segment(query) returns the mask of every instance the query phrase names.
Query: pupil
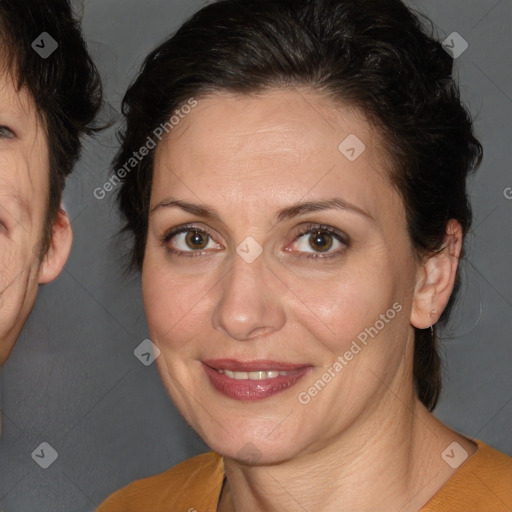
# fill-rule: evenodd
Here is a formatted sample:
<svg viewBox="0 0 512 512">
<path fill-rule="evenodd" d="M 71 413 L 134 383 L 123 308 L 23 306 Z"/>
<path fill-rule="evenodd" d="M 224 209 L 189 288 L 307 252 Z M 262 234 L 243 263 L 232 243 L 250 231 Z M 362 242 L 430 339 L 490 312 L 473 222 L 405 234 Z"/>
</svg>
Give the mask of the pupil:
<svg viewBox="0 0 512 512">
<path fill-rule="evenodd" d="M 328 250 L 332 244 L 332 240 L 327 239 L 330 235 L 326 236 L 323 232 L 318 232 L 310 236 L 310 240 L 312 247 L 318 249 L 322 252 Z"/>
</svg>

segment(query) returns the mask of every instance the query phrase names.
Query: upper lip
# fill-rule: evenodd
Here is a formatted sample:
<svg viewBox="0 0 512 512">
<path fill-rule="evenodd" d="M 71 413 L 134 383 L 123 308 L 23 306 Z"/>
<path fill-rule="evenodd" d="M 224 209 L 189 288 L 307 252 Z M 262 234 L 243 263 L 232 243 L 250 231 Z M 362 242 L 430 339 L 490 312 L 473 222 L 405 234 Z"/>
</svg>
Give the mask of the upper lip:
<svg viewBox="0 0 512 512">
<path fill-rule="evenodd" d="M 212 360 L 206 360 L 202 363 L 216 370 L 223 369 L 233 371 L 247 372 L 263 370 L 276 371 L 292 371 L 312 366 L 308 364 L 297 364 L 268 360 L 262 360 L 241 361 L 233 359 L 216 359 Z"/>
</svg>

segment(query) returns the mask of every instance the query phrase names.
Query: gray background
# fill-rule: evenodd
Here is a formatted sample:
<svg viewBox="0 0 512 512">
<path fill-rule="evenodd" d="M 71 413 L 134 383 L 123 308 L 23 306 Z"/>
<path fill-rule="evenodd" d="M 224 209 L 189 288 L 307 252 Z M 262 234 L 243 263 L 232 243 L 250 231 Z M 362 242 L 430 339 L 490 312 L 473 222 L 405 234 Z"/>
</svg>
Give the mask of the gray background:
<svg viewBox="0 0 512 512">
<path fill-rule="evenodd" d="M 155 365 L 145 367 L 132 352 L 148 336 L 142 307 L 138 275 L 127 277 L 124 272 L 126 244 L 115 234 L 120 226 L 112 194 L 100 202 L 92 192 L 106 180 L 116 144 L 114 127 L 95 140 L 88 142 L 78 167 L 66 186 L 65 201 L 74 226 L 74 246 L 65 271 L 54 283 L 41 288 L 36 306 L 3 373 L 3 432 L 0 457 L 0 499 L 2 512 L 90 512 L 111 492 L 133 480 L 162 471 L 207 449 L 176 412 L 160 383 Z M 442 39 L 455 30 L 469 43 L 469 48 L 456 60 L 464 98 L 475 117 L 477 132 L 486 150 L 483 165 L 470 186 L 475 220 L 469 239 L 461 301 L 442 346 L 444 361 L 444 389 L 435 415 L 465 435 L 475 437 L 508 454 L 512 454 L 512 347 L 511 202 L 503 193 L 512 183 L 510 168 L 512 123 L 511 37 L 510 28 L 512 5 L 510 0 L 418 0 L 410 3 L 433 18 Z M 82 11 L 85 36 L 104 79 L 106 96 L 114 111 L 118 110 L 122 95 L 148 51 L 174 31 L 184 19 L 205 3 L 194 0 L 90 0 L 76 6 Z M 56 462 L 44 471 L 32 460 L 31 454 L 44 440 L 59 453 Z"/>
</svg>

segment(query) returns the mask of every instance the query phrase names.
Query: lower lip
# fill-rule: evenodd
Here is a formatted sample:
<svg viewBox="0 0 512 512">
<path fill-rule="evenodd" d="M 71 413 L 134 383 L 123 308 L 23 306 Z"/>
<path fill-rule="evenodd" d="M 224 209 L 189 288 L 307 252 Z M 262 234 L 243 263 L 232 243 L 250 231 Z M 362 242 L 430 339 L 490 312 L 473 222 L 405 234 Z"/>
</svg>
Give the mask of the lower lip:
<svg viewBox="0 0 512 512">
<path fill-rule="evenodd" d="M 291 387 L 310 371 L 312 367 L 306 367 L 296 370 L 289 374 L 269 379 L 255 380 L 246 379 L 240 380 L 232 379 L 208 366 L 203 364 L 206 373 L 213 387 L 222 394 L 233 399 L 243 401 L 255 401 L 268 398 Z"/>
</svg>

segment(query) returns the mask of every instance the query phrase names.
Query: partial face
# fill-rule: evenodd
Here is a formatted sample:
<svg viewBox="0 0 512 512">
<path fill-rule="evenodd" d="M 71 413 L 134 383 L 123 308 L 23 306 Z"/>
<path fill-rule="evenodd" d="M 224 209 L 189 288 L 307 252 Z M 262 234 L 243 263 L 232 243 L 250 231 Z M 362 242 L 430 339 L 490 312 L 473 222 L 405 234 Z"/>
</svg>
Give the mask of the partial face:
<svg viewBox="0 0 512 512">
<path fill-rule="evenodd" d="M 390 387 L 412 393 L 411 372 L 413 331 L 409 318 L 417 270 L 408 236 L 402 202 L 386 177 L 386 168 L 378 137 L 361 114 L 347 108 L 336 107 L 331 100 L 312 92 L 272 91 L 259 96 L 211 95 L 201 100 L 157 148 L 148 235 L 143 271 L 143 294 L 152 340 L 162 350 L 157 362 L 165 387 L 185 418 L 213 449 L 227 456 L 244 459 L 256 450 L 261 462 L 270 462 L 317 450 L 382 408 Z"/>
<path fill-rule="evenodd" d="M 10 76 L 4 74 L 0 75 L 0 365 L 5 362 L 32 307 L 36 296 L 40 267 L 39 253 L 45 220 L 49 181 L 49 161 L 46 137 L 36 112 L 35 105 L 26 90 L 17 91 Z"/>
</svg>

